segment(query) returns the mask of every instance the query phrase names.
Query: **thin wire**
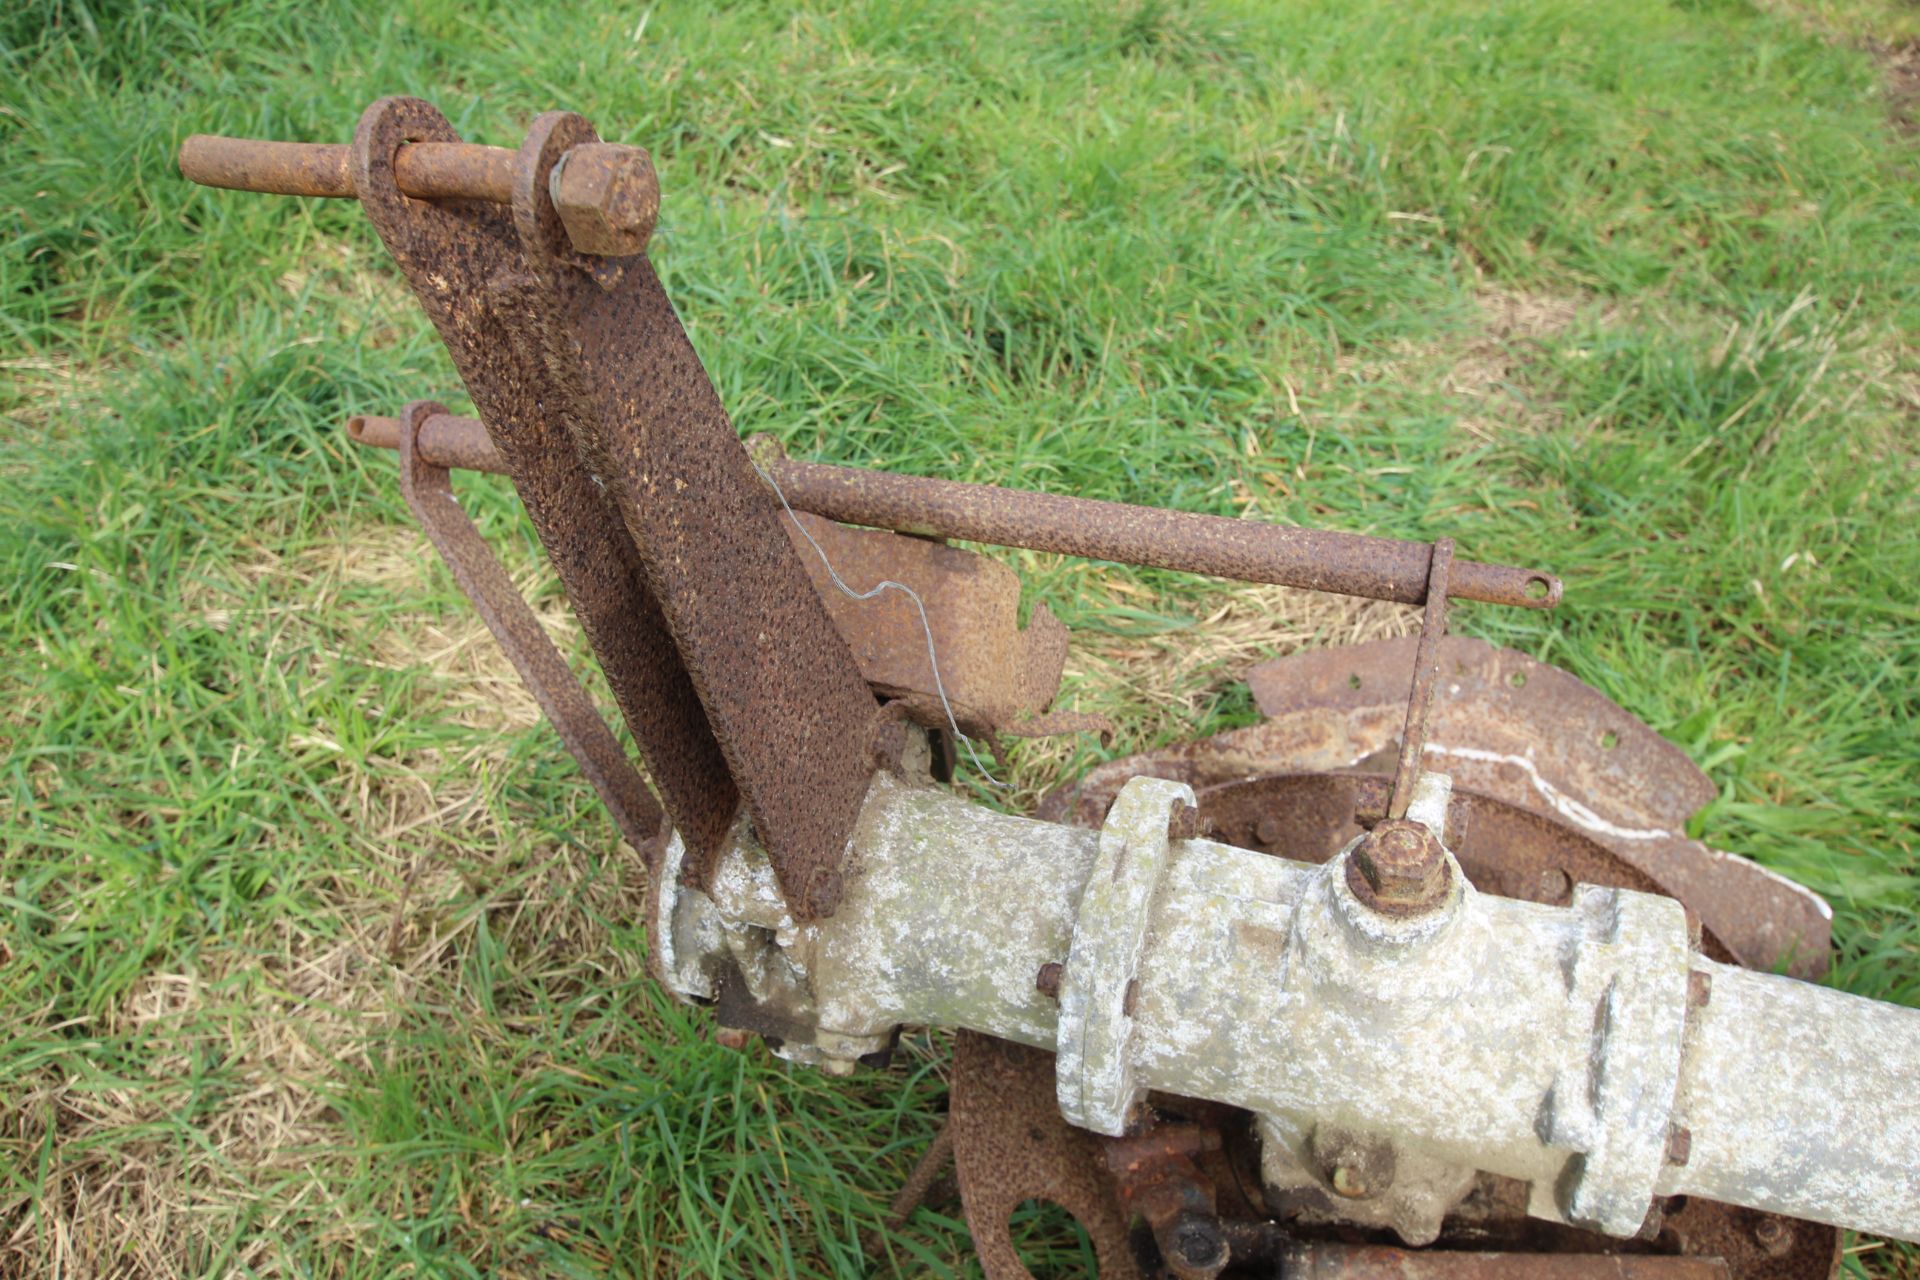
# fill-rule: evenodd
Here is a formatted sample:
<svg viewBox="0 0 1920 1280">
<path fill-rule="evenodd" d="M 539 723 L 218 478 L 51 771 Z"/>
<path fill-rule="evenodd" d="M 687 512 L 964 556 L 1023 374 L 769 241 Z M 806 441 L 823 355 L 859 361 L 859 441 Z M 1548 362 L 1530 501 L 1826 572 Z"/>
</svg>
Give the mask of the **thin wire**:
<svg viewBox="0 0 1920 1280">
<path fill-rule="evenodd" d="M 892 580 L 883 580 L 865 592 L 857 592 L 844 581 L 820 544 L 801 521 L 778 483 L 771 474 L 750 456 L 749 461 L 778 497 L 789 519 L 817 554 L 831 581 L 843 594 L 856 601 L 872 600 L 890 588 L 904 593 L 917 610 L 937 694 L 952 733 L 963 744 L 986 785 L 1003 790 L 1009 785 L 996 779 L 977 753 L 973 739 L 960 730 L 942 679 L 930 624 L 924 604 L 918 593 L 908 585 Z"/>
</svg>

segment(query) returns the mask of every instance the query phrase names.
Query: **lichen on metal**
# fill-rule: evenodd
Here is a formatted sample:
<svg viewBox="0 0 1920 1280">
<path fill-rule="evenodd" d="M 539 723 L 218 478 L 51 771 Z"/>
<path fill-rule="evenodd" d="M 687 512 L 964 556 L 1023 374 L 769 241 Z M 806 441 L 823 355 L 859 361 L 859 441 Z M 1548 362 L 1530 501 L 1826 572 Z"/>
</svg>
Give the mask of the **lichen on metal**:
<svg viewBox="0 0 1920 1280">
<path fill-rule="evenodd" d="M 1141 777 L 1127 786 L 1098 834 L 995 813 L 936 789 L 878 776 L 855 828 L 843 907 L 832 919 L 797 925 L 775 919 L 764 860 L 747 839 L 728 846 L 711 896 L 690 888 L 670 895 L 665 926 L 680 945 L 716 934 L 698 922 L 714 909 L 754 930 L 763 954 L 708 956 L 773 980 L 760 997 L 789 1009 L 811 1003 L 818 1029 L 811 1043 L 785 1042 L 778 1052 L 804 1060 L 849 1059 L 903 1023 L 964 1028 L 1056 1050 L 1061 1110 L 1082 1127 L 1117 1134 L 1144 1091 L 1212 1100 L 1253 1112 L 1276 1151 L 1266 1168 L 1279 1184 L 1305 1170 L 1339 1192 L 1313 1155 L 1314 1136 L 1330 1125 L 1389 1149 L 1406 1182 L 1375 1217 L 1414 1244 L 1432 1239 L 1442 1217 L 1482 1170 L 1531 1184 L 1530 1213 L 1620 1237 L 1638 1233 L 1662 1187 L 1709 1187 L 1732 1203 L 1784 1194 L 1749 1164 L 1723 1154 L 1729 1112 L 1677 1104 L 1684 1052 L 1733 1055 L 1733 1024 L 1758 1037 L 1776 1020 L 1847 1047 L 1826 1050 L 1835 1063 L 1875 1059 L 1901 1071 L 1920 1060 L 1920 1013 L 1877 1006 L 1873 1020 L 1847 1018 L 1856 1000 L 1780 977 L 1740 973 L 1736 1009 L 1687 1039 L 1691 972 L 1699 965 L 1682 908 L 1672 898 L 1584 885 L 1561 907 L 1479 893 L 1454 864 L 1445 903 L 1421 915 L 1385 915 L 1352 893 L 1345 855 L 1316 867 L 1203 839 L 1167 840 L 1167 813 L 1193 793 L 1182 784 Z M 1873 1219 L 1886 1234 L 1920 1235 L 1920 1207 L 1910 1198 Z M 1898 1146 L 1867 1168 L 1920 1161 L 1920 1131 L 1889 1129 Z M 1682 1122 L 1692 1131 L 1692 1156 L 1681 1174 L 1668 1173 L 1668 1131 Z M 1443 822 L 1448 789 L 1434 777 L 1414 815 Z M 1040 966 L 1067 956 L 1058 1004 L 1033 982 Z M 1834 1211 L 1796 1196 L 1788 1209 L 1815 1217 Z M 1860 1163 L 1833 1149 L 1842 1169 Z"/>
</svg>

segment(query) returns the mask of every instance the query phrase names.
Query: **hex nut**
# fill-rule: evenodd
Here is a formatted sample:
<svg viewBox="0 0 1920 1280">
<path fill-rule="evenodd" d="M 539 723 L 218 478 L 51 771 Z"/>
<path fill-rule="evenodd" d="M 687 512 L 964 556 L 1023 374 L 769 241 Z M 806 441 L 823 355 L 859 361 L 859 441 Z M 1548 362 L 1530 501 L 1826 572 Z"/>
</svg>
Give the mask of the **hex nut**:
<svg viewBox="0 0 1920 1280">
<path fill-rule="evenodd" d="M 1417 914 L 1438 906 L 1446 899 L 1451 877 L 1446 851 L 1438 838 L 1421 823 L 1404 820 L 1383 821 L 1358 842 L 1348 860 L 1348 884 L 1366 904 L 1395 915 Z"/>
<path fill-rule="evenodd" d="M 567 150 L 549 177 L 549 192 L 574 249 L 582 254 L 617 257 L 643 252 L 657 220 L 660 198 L 659 180 L 650 156 L 644 148 L 610 143 L 587 143 Z"/>
</svg>

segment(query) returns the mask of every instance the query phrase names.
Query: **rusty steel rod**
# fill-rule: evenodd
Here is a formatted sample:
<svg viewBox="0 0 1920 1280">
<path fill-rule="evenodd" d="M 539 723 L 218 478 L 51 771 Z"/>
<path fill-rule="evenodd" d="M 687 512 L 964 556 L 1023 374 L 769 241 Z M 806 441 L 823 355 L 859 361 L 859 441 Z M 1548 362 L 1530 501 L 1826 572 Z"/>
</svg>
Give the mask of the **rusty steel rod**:
<svg viewBox="0 0 1920 1280">
<path fill-rule="evenodd" d="M 354 199 L 358 194 L 348 145 L 279 142 L 196 134 L 182 142 L 178 159 L 182 175 L 203 186 L 286 195 Z M 400 147 L 394 158 L 394 176 L 402 194 L 421 199 L 466 198 L 510 204 L 516 153 L 515 149 L 456 142 L 415 142 Z"/>
<path fill-rule="evenodd" d="M 1440 674 L 1440 645 L 1446 631 L 1449 582 L 1454 554 L 1453 539 L 1437 539 L 1432 548 L 1423 618 L 1416 651 L 1414 670 L 1394 782 L 1387 813 L 1388 820 L 1405 820 L 1423 764 L 1424 749 L 1434 690 Z"/>
<path fill-rule="evenodd" d="M 1728 1280 L 1731 1272 L 1719 1257 L 1600 1254 L 1566 1254 L 1523 1252 L 1473 1253 L 1314 1242 L 1302 1242 L 1282 1249 L 1280 1274 L 1300 1280 L 1522 1280 L 1695 1280 Z"/>
<path fill-rule="evenodd" d="M 1276 584 L 1411 604 L 1426 603 L 1433 544 L 1341 532 L 1317 530 L 780 458 L 768 469 L 794 507 L 838 521 L 908 533 L 1154 567 L 1241 581 Z M 1447 588 L 1450 598 L 1550 610 L 1563 595 L 1560 579 L 1540 571 L 1457 559 L 1451 564 Z M 450 416 L 430 419 L 420 429 L 422 456 L 442 465 L 505 473 L 480 421 Z M 357 416 L 347 423 L 349 437 L 371 447 L 398 448 L 398 423 L 392 418 Z"/>
</svg>

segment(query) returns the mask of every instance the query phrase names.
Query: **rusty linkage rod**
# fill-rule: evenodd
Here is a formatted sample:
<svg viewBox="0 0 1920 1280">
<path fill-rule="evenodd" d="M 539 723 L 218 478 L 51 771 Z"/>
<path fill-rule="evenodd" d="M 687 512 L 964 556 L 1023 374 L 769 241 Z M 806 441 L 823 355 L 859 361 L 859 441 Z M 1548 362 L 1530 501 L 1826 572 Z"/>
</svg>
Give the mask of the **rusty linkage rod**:
<svg viewBox="0 0 1920 1280">
<path fill-rule="evenodd" d="M 1411 604 L 1426 603 L 1433 544 L 1318 530 L 773 457 L 773 449 L 754 450 L 794 507 L 837 521 L 909 533 L 1155 567 L 1243 581 L 1269 583 Z M 1560 579 L 1536 570 L 1457 559 L 1452 563 L 1445 590 L 1450 598 L 1538 609 L 1554 608 L 1563 594 Z M 438 465 L 502 474 L 506 471 L 479 420 L 448 415 L 426 419 L 419 431 L 420 456 Z M 348 435 L 361 445 L 397 449 L 400 424 L 390 417 L 356 416 L 347 422 Z"/>
<path fill-rule="evenodd" d="M 643 148 L 591 141 L 568 150 L 552 170 L 550 194 L 573 249 L 580 254 L 617 257 L 642 252 L 651 234 L 659 208 L 659 183 L 650 156 Z M 328 198 L 360 198 L 351 145 L 280 142 L 196 134 L 183 141 L 178 158 L 182 175 L 199 185 L 272 194 Z M 515 149 L 462 142 L 415 141 L 399 146 L 392 158 L 392 181 L 402 195 L 421 200 L 474 200 L 510 206 L 519 154 Z"/>
<path fill-rule="evenodd" d="M 352 199 L 359 195 L 352 167 L 352 146 L 345 144 L 293 143 L 194 134 L 183 142 L 179 156 L 181 174 L 199 185 L 283 195 Z M 510 204 L 516 150 L 473 143 L 416 142 L 401 146 L 394 158 L 395 180 L 402 194 L 421 199 L 470 198 Z"/>
</svg>

